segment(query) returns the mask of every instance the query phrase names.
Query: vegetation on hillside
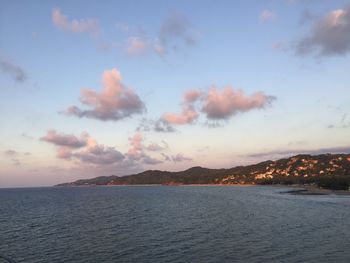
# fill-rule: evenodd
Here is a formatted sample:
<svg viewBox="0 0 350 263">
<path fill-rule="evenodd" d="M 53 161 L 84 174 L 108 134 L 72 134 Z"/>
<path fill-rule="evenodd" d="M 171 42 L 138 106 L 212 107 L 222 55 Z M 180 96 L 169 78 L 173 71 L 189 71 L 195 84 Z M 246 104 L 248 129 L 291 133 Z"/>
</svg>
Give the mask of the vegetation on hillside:
<svg viewBox="0 0 350 263">
<path fill-rule="evenodd" d="M 348 190 L 350 185 L 350 154 L 324 154 L 319 156 L 304 155 L 300 155 L 275 161 L 267 161 L 252 165 L 244 166 L 240 166 L 228 169 L 211 169 L 199 167 L 193 167 L 187 170 L 178 172 L 174 172 L 154 170 L 150 170 L 137 174 L 119 177 L 114 175 L 100 177 L 84 180 L 80 180 L 70 183 L 62 184 L 58 186 L 104 185 L 116 185 L 157 184 L 168 185 L 191 184 L 260 184 L 264 185 L 269 184 L 282 184 L 286 185 L 295 184 L 311 184 L 323 188 L 338 190 Z"/>
</svg>

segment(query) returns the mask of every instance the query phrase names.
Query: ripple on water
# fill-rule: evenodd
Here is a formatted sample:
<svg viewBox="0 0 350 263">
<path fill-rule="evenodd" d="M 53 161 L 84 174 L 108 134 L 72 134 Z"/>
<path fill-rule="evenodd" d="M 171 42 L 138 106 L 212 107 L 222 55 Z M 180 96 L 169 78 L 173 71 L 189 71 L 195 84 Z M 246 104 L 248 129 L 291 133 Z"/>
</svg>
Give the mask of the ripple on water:
<svg viewBox="0 0 350 263">
<path fill-rule="evenodd" d="M 178 187 L 147 186 L 143 187 L 48 188 L 24 189 L 0 189 L 0 252 L 9 256 L 19 262 L 37 263 L 44 262 L 216 262 L 350 262 L 350 197 L 328 196 L 296 196 L 278 193 L 283 189 L 272 187 L 210 187 L 200 186 Z"/>
</svg>

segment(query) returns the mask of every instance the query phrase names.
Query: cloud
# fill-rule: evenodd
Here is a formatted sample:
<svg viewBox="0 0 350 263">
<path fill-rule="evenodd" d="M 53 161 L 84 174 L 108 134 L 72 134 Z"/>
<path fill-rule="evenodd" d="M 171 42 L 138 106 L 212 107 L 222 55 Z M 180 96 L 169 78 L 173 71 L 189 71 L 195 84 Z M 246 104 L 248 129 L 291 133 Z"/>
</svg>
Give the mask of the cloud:
<svg viewBox="0 0 350 263">
<path fill-rule="evenodd" d="M 183 13 L 177 13 L 170 16 L 161 24 L 157 38 L 153 42 L 153 48 L 156 53 L 161 56 L 165 55 L 171 51 L 177 51 L 180 49 L 194 46 L 197 42 L 197 34 L 192 30 L 191 25 L 188 19 Z"/>
<path fill-rule="evenodd" d="M 90 136 L 87 132 L 82 132 L 80 138 L 70 134 L 59 133 L 54 130 L 49 130 L 46 135 L 40 138 L 41 141 L 45 141 L 57 146 L 57 150 L 56 157 L 62 159 L 70 160 L 73 159 L 81 161 L 82 163 L 95 164 L 95 165 L 112 164 L 122 161 L 126 157 L 113 147 L 109 147 L 102 144 L 98 144 L 96 140 Z"/>
<path fill-rule="evenodd" d="M 170 125 L 170 124 L 165 121 L 161 119 L 157 119 L 159 120 L 155 121 L 154 126 L 154 131 L 159 132 L 164 132 L 166 133 L 171 132 L 175 132 L 176 130 L 175 128 Z"/>
<path fill-rule="evenodd" d="M 151 151 L 157 152 L 158 151 L 162 151 L 168 149 L 169 146 L 168 145 L 165 141 L 162 141 L 162 145 L 156 144 L 158 143 L 153 143 L 149 144 L 146 148 L 146 150 Z"/>
<path fill-rule="evenodd" d="M 124 155 L 113 147 L 110 147 L 102 145 L 97 144 L 95 145 L 89 145 L 84 149 L 82 151 L 76 152 L 72 154 L 73 157 L 80 160 L 82 162 L 93 164 L 102 165 L 107 165 L 115 163 L 122 161 L 125 157 Z"/>
<path fill-rule="evenodd" d="M 82 89 L 81 92 L 80 102 L 93 109 L 87 110 L 83 110 L 73 105 L 66 110 L 67 115 L 74 115 L 78 117 L 83 117 L 92 118 L 104 121 L 110 120 L 117 121 L 129 117 L 133 115 L 142 113 L 145 109 L 144 104 L 136 93 L 132 89 L 125 87 L 121 81 L 122 79 L 120 72 L 114 68 L 113 69 L 104 71 L 102 78 L 102 91 L 99 93 L 90 89 Z"/>
<path fill-rule="evenodd" d="M 199 115 L 193 107 L 187 106 L 189 107 L 185 107 L 182 112 L 178 114 L 176 113 L 165 113 L 162 117 L 162 119 L 171 124 L 179 124 L 177 125 L 188 124 L 193 123 L 198 117 Z"/>
<path fill-rule="evenodd" d="M 149 144 L 146 148 L 148 151 L 158 151 L 163 150 L 163 147 L 158 144 L 154 143 Z"/>
<path fill-rule="evenodd" d="M 159 34 L 159 38 L 162 42 L 162 43 L 166 45 L 170 42 L 175 39 L 179 39 L 183 41 L 185 45 L 193 45 L 197 42 L 196 41 L 195 37 L 191 31 L 191 27 L 190 23 L 188 19 L 185 15 L 180 13 L 176 13 L 168 17 L 163 23 L 160 28 Z"/>
<path fill-rule="evenodd" d="M 164 162 L 160 160 L 149 156 L 145 156 L 142 158 L 142 162 L 147 165 L 154 165 L 159 164 Z"/>
<path fill-rule="evenodd" d="M 176 130 L 173 126 L 164 120 L 162 119 L 154 120 L 143 118 L 142 118 L 139 125 L 136 130 L 139 131 L 143 131 L 147 132 L 152 131 L 164 133 L 168 133 L 175 132 Z"/>
<path fill-rule="evenodd" d="M 164 141 L 159 144 L 154 142 L 146 146 L 144 143 L 144 138 L 140 132 L 135 133 L 129 140 L 130 146 L 128 150 L 124 153 L 113 147 L 100 144 L 86 132 L 81 133 L 80 139 L 74 135 L 55 132 L 48 132 L 48 134 L 40 138 L 41 141 L 46 141 L 56 146 L 56 158 L 68 161 L 74 161 L 75 164 L 84 166 L 85 165 L 91 166 L 93 168 L 97 168 L 105 165 L 122 168 L 128 167 L 131 169 L 142 169 L 143 165 L 155 165 L 165 162 L 161 159 L 149 154 L 151 153 L 158 153 L 158 157 L 162 156 L 163 152 L 169 150 L 168 144 Z M 176 162 L 187 161 L 192 159 L 180 154 L 166 156 L 168 161 Z"/>
<path fill-rule="evenodd" d="M 125 44 L 118 45 L 118 47 L 123 47 L 129 56 L 135 57 L 144 55 L 152 51 L 152 47 L 154 44 L 152 40 L 147 34 L 143 27 L 139 27 L 127 24 L 128 23 L 121 22 L 117 22 L 115 26 L 118 30 L 119 31 L 127 35 L 128 36 L 125 42 Z"/>
<path fill-rule="evenodd" d="M 146 53 L 148 49 L 148 43 L 146 39 L 142 39 L 141 37 L 133 36 L 132 36 L 128 38 L 127 47 L 127 53 L 132 56 L 142 55 Z"/>
<path fill-rule="evenodd" d="M 331 11 L 324 16 L 314 22 L 312 26 L 307 35 L 306 35 L 299 41 L 297 43 L 295 47 L 295 51 L 297 55 L 305 55 L 315 53 L 320 56 L 340 55 L 344 55 L 350 52 L 350 4 L 344 8 Z"/>
<path fill-rule="evenodd" d="M 249 96 L 245 94 L 242 90 L 237 90 L 228 85 L 220 91 L 214 85 L 206 92 L 198 90 L 190 90 L 185 93 L 182 100 L 182 112 L 178 114 L 176 113 L 164 113 L 161 118 L 164 122 L 171 124 L 183 125 L 184 124 L 191 124 L 199 118 L 199 112 L 204 113 L 208 120 L 215 121 L 226 120 L 240 112 L 246 112 L 255 109 L 262 109 L 271 104 L 276 98 L 273 96 L 267 95 L 262 92 L 257 92 Z"/>
<path fill-rule="evenodd" d="M 18 154 L 19 153 L 14 150 L 6 150 L 5 152 L 4 150 L 4 155 L 9 156 L 14 156 Z"/>
<path fill-rule="evenodd" d="M 130 144 L 131 146 L 128 151 L 127 155 L 133 157 L 131 158 L 139 159 L 142 157 L 143 149 L 142 141 L 143 139 L 142 135 L 138 131 L 133 137 L 129 138 Z"/>
<path fill-rule="evenodd" d="M 177 154 L 175 155 L 174 155 L 171 157 L 174 162 L 190 161 L 193 159 L 188 157 L 187 157 L 182 154 Z"/>
<path fill-rule="evenodd" d="M 157 54 L 162 57 L 171 52 L 194 46 L 197 42 L 197 34 L 192 30 L 191 25 L 187 17 L 181 13 L 177 13 L 168 17 L 162 22 L 156 35 L 150 35 L 141 27 L 134 26 L 124 22 L 117 22 L 115 26 L 121 32 L 127 35 L 126 45 L 121 45 L 126 51 L 129 56 L 140 56 L 152 52 Z"/>
<path fill-rule="evenodd" d="M 66 32 L 77 33 L 87 33 L 91 35 L 91 36 L 95 36 L 99 33 L 100 29 L 99 28 L 98 21 L 95 19 L 90 18 L 86 19 L 74 19 L 70 21 L 66 15 L 62 14 L 60 9 L 58 8 L 54 8 L 52 12 L 52 21 L 55 26 L 59 29 Z"/>
<path fill-rule="evenodd" d="M 179 153 L 175 155 L 169 155 L 162 153 L 163 156 L 166 161 L 171 161 L 176 163 L 179 162 L 188 161 L 192 161 L 192 158 L 187 157 L 180 153 Z"/>
<path fill-rule="evenodd" d="M 346 154 L 350 153 L 350 146 L 342 146 L 338 147 L 321 148 L 315 149 L 290 149 L 276 150 L 264 152 L 249 154 L 245 156 L 247 157 L 264 159 L 271 158 L 277 158 L 289 156 L 293 155 L 304 154 L 318 155 L 319 154 L 329 154 L 346 153 Z"/>
<path fill-rule="evenodd" d="M 266 22 L 272 19 L 274 16 L 273 12 L 270 10 L 267 9 L 263 10 L 260 14 L 259 19 L 260 17 L 260 21 L 265 22 Z"/>
<path fill-rule="evenodd" d="M 22 67 L 18 65 L 13 63 L 14 62 L 4 60 L 0 60 L 0 70 L 5 74 L 6 74 L 11 77 L 14 81 L 21 83 L 25 82 L 27 80 L 27 76 L 25 72 Z"/>
<path fill-rule="evenodd" d="M 133 137 L 129 138 L 130 146 L 130 147 L 126 155 L 129 159 L 135 161 L 139 161 L 144 164 L 152 165 L 162 163 L 162 161 L 152 157 L 145 152 L 145 150 L 149 150 L 143 144 L 143 136 L 138 131 Z"/>
<path fill-rule="evenodd" d="M 183 103 L 188 104 L 194 103 L 196 101 L 201 97 L 203 93 L 199 90 L 195 89 L 191 89 L 193 90 L 189 90 L 185 92 L 183 100 Z"/>
<path fill-rule="evenodd" d="M 182 112 L 180 113 L 166 113 L 162 115 L 161 119 L 170 124 L 178 124 L 176 125 L 190 124 L 194 122 L 199 116 L 199 115 L 195 108 L 194 103 L 198 100 L 199 100 L 202 95 L 202 93 L 198 90 L 190 90 L 186 92 L 185 93 L 183 97 L 182 108 Z"/>
<path fill-rule="evenodd" d="M 57 150 L 57 152 L 56 157 L 60 159 L 71 159 L 72 155 L 72 152 L 70 148 L 66 147 L 59 147 Z"/>
<path fill-rule="evenodd" d="M 257 92 L 249 96 L 245 94 L 242 90 L 236 90 L 230 86 L 227 86 L 221 91 L 214 87 L 210 88 L 203 101 L 202 112 L 206 114 L 207 118 L 214 120 L 226 119 L 240 112 L 246 112 L 255 109 L 260 109 L 264 108 L 272 103 L 276 98 L 272 96 L 267 95 L 262 92 Z"/>
<path fill-rule="evenodd" d="M 49 130 L 46 135 L 40 138 L 41 141 L 45 141 L 53 144 L 59 146 L 63 146 L 71 148 L 78 148 L 86 146 L 88 134 L 86 133 L 82 133 L 81 137 L 79 138 L 71 134 L 65 134 L 56 132 L 58 131 L 53 130 Z"/>
</svg>

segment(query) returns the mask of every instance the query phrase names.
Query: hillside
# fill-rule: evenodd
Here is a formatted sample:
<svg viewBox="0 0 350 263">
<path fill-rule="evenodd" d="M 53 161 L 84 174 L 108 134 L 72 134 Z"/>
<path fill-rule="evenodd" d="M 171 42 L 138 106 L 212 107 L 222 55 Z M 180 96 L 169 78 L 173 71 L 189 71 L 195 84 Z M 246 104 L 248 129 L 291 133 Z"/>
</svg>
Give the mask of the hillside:
<svg viewBox="0 0 350 263">
<path fill-rule="evenodd" d="M 348 189 L 350 185 L 350 154 L 324 154 L 315 156 L 309 155 L 299 155 L 275 161 L 267 161 L 252 165 L 244 166 L 239 166 L 228 169 L 211 169 L 199 167 L 193 167 L 187 170 L 177 172 L 173 172 L 154 170 L 149 170 L 138 174 L 123 176 L 106 176 L 66 183 L 57 186 L 108 185 L 120 185 L 153 184 L 173 185 L 190 184 L 315 184 L 321 187 L 335 189 Z"/>
</svg>

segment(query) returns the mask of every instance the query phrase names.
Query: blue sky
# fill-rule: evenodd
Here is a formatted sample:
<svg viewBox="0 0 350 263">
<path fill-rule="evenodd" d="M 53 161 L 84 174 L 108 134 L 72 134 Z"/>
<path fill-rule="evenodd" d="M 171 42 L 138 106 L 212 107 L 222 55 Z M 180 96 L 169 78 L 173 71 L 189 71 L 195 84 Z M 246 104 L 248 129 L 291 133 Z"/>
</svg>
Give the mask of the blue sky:
<svg viewBox="0 0 350 263">
<path fill-rule="evenodd" d="M 124 175 L 148 169 L 182 170 L 195 165 L 210 167 L 228 167 L 291 155 L 300 152 L 318 153 L 331 152 L 349 152 L 350 106 L 349 74 L 350 62 L 350 2 L 333 0 L 307 1 L 300 0 L 258 1 L 90 1 L 2 1 L 0 12 L 0 118 L 1 125 L 0 157 L 0 187 L 48 185 L 77 179 L 110 174 Z M 168 132 L 157 130 L 157 125 L 168 128 Z"/>
</svg>

